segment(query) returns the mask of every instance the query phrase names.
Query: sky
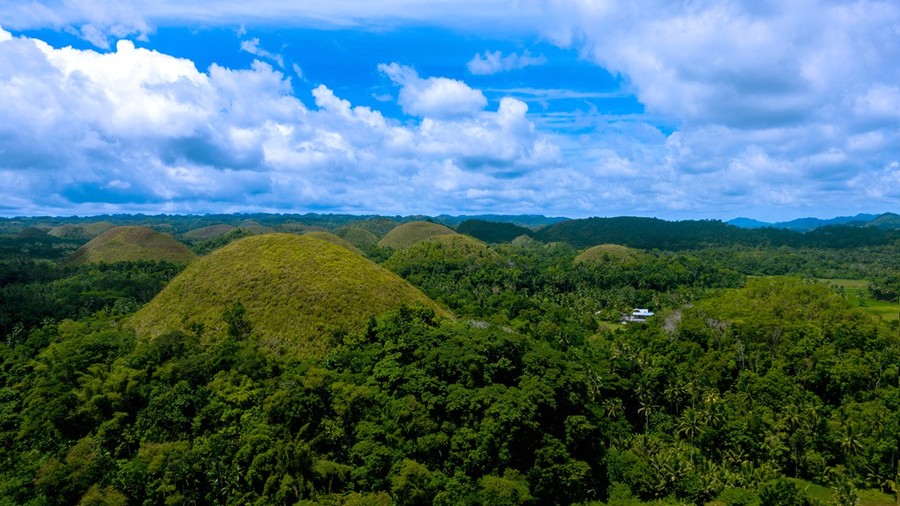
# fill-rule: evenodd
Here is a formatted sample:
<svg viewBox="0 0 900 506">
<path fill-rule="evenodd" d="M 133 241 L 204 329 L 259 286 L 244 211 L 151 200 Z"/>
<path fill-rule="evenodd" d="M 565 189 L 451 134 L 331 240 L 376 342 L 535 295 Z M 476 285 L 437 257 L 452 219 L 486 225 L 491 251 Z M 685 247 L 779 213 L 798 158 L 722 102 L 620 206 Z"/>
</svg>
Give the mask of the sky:
<svg viewBox="0 0 900 506">
<path fill-rule="evenodd" d="M 152 0 L 0 0 L 0 216 L 89 215 L 109 213 L 188 214 L 245 212 L 386 214 L 542 214 L 550 216 L 648 216 L 674 220 L 752 218 L 769 221 L 900 211 L 900 2 L 889 1 L 769 0 L 331 0 L 327 2 Z"/>
</svg>

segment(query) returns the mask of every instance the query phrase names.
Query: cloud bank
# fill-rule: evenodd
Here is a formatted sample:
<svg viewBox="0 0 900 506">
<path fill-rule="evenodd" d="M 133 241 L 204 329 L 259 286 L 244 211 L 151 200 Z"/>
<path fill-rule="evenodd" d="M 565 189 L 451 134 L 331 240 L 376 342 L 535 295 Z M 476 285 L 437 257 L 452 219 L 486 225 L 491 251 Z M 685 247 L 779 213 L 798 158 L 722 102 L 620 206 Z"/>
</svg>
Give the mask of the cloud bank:
<svg viewBox="0 0 900 506">
<path fill-rule="evenodd" d="M 425 76 L 388 54 L 378 70 L 396 87 L 398 104 L 409 118 L 396 118 L 342 101 L 326 84 L 313 90 L 299 89 L 284 74 L 261 62 L 243 70 L 211 66 L 199 72 L 192 63 L 125 45 L 107 54 L 58 49 L 0 32 L 0 108 L 3 188 L 27 188 L 4 195 L 9 209 L 65 209 L 69 202 L 152 203 L 186 210 L 230 202 L 237 206 L 358 209 L 407 212 L 450 209 L 463 211 L 486 209 L 580 215 L 636 214 L 686 217 L 751 215 L 766 219 L 900 209 L 900 5 L 888 0 L 805 0 L 797 2 L 566 0 L 527 0 L 516 3 L 395 0 L 376 3 L 341 1 L 286 5 L 282 2 L 222 2 L 213 12 L 194 0 L 101 3 L 90 0 L 33 1 L 0 9 L 0 24 L 16 29 L 45 28 L 73 31 L 102 49 L 121 37 L 146 38 L 159 23 L 184 24 L 376 25 L 389 30 L 409 25 L 448 26 L 476 33 L 529 34 L 573 51 L 622 79 L 621 92 L 635 96 L 645 111 L 637 115 L 528 110 L 524 103 L 511 98 L 489 104 L 486 94 L 457 77 Z M 530 55 L 487 51 L 467 62 L 470 74 L 488 79 L 500 72 L 540 63 Z M 316 108 L 309 109 L 297 98 L 312 93 Z M 251 40 L 245 50 L 267 57 Z"/>
<path fill-rule="evenodd" d="M 290 79 L 266 63 L 257 61 L 248 69 L 230 69 L 215 65 L 201 72 L 189 61 L 138 47 L 123 39 L 111 53 L 53 48 L 40 40 L 0 34 L 0 180 L 0 197 L 8 212 L 41 213 L 101 212 L 108 210 L 187 212 L 258 209 L 263 210 L 327 209 L 366 212 L 407 212 L 412 208 L 435 213 L 465 205 L 472 209 L 490 208 L 500 180 L 524 179 L 525 174 L 557 165 L 560 152 L 533 128 L 524 103 L 507 97 L 492 111 L 481 93 L 456 80 L 421 77 L 408 67 L 388 63 L 381 68 L 400 88 L 400 104 L 422 119 L 405 125 L 367 107 L 355 107 L 322 84 L 311 90 L 295 90 Z M 529 209 L 529 182 L 508 193 Z M 308 108 L 294 94 L 310 93 L 316 108 Z"/>
</svg>

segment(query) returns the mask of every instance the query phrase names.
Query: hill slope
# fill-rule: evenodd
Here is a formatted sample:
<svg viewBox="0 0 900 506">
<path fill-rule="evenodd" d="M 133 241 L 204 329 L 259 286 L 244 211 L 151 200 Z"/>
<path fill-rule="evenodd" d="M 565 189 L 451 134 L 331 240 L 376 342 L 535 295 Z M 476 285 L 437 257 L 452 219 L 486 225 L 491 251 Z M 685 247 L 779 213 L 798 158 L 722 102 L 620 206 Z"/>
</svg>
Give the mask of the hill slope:
<svg viewBox="0 0 900 506">
<path fill-rule="evenodd" d="M 457 234 L 450 235 L 446 234 L 427 239 L 408 248 L 395 252 L 383 265 L 395 272 L 403 274 L 423 269 L 428 269 L 435 264 L 447 264 L 459 266 L 473 266 L 484 263 L 496 262 L 500 258 L 498 254 L 481 241 L 465 235 Z"/>
<path fill-rule="evenodd" d="M 424 221 L 416 221 L 403 224 L 395 228 L 389 232 L 378 242 L 378 246 L 387 248 L 398 249 L 403 249 L 435 236 L 451 234 L 456 234 L 455 231 L 443 225 Z"/>
<path fill-rule="evenodd" d="M 335 244 L 355 253 L 360 255 L 364 255 L 361 250 L 346 240 L 332 233 L 325 231 L 314 230 L 303 234 L 303 235 Z"/>
<path fill-rule="evenodd" d="M 609 263 L 621 265 L 634 262 L 645 254 L 639 250 L 620 245 L 614 244 L 602 244 L 588 249 L 577 256 L 574 260 L 575 263 L 591 263 L 595 264 L 602 263 Z"/>
<path fill-rule="evenodd" d="M 170 236 L 155 231 L 146 227 L 134 226 L 114 227 L 101 234 L 74 252 L 66 261 L 65 265 L 80 265 L 89 263 L 152 260 L 166 261 L 174 263 L 189 263 L 197 256 L 186 247 Z"/>
<path fill-rule="evenodd" d="M 315 238 L 285 234 L 267 234 L 238 240 L 196 261 L 170 282 L 161 293 L 131 318 L 130 323 L 140 338 L 152 338 L 168 330 L 188 330 L 197 324 L 204 325 L 206 338 L 225 335 L 224 312 L 238 302 L 245 307 L 247 320 L 265 348 L 275 353 L 288 353 L 301 357 L 321 357 L 327 352 L 332 333 L 362 329 L 370 316 L 401 305 L 423 304 L 447 315 L 435 303 L 403 279 L 374 263 L 339 246 Z"/>
</svg>

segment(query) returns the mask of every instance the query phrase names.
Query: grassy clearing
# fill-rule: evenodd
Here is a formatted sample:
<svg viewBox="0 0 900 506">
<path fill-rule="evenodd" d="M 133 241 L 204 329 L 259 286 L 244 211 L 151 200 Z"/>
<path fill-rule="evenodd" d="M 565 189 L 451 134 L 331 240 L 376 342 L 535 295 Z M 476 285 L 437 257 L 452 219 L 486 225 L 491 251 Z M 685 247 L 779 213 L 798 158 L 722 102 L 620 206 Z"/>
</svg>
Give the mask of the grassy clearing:
<svg viewBox="0 0 900 506">
<path fill-rule="evenodd" d="M 858 506 L 896 506 L 895 498 L 878 490 L 857 490 L 857 494 L 859 498 Z M 829 487 L 808 482 L 803 480 L 796 479 L 794 480 L 805 492 L 810 498 L 818 500 L 823 504 L 831 504 L 833 493 L 833 489 Z"/>
<path fill-rule="evenodd" d="M 900 303 L 883 301 L 871 297 L 868 292 L 868 281 L 864 280 L 844 279 L 820 279 L 820 281 L 834 287 L 838 292 L 843 294 L 851 304 L 859 307 L 868 313 L 879 317 L 884 321 L 889 323 L 900 320 Z"/>
</svg>

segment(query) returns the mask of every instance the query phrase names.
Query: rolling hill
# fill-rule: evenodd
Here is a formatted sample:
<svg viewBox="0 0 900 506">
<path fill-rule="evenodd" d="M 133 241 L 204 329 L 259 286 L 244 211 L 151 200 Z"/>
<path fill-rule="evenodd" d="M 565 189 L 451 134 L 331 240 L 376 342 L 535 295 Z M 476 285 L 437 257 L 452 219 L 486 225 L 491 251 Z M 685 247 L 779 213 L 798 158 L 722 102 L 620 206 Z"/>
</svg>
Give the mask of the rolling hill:
<svg viewBox="0 0 900 506">
<path fill-rule="evenodd" d="M 196 255 L 185 246 L 170 236 L 155 231 L 146 227 L 135 226 L 114 227 L 101 234 L 74 252 L 64 263 L 68 265 L 78 265 L 103 262 L 108 263 L 125 261 L 155 260 L 186 264 L 195 259 Z"/>
<path fill-rule="evenodd" d="M 273 353 L 286 353 L 300 357 L 321 357 L 328 351 L 333 334 L 362 329 L 370 316 L 403 305 L 423 304 L 446 316 L 446 312 L 418 290 L 398 276 L 371 261 L 337 245 L 307 236 L 287 234 L 267 234 L 238 240 L 197 260 L 175 278 L 149 303 L 132 317 L 130 324 L 140 339 L 152 338 L 168 330 L 189 331 L 203 325 L 205 339 L 220 337 L 227 332 L 223 314 L 236 303 L 241 303 L 246 311 L 246 318 L 263 347 Z"/>
<path fill-rule="evenodd" d="M 364 228 L 353 226 L 347 226 L 339 229 L 334 233 L 338 236 L 359 248 L 363 248 L 375 245 L 378 241 L 378 237 L 372 232 Z"/>
<path fill-rule="evenodd" d="M 393 271 L 402 273 L 417 269 L 428 269 L 431 264 L 447 264 L 470 267 L 487 262 L 499 260 L 500 256 L 483 242 L 469 236 L 458 234 L 444 234 L 427 239 L 407 248 L 397 251 L 385 262 L 385 266 Z"/>
<path fill-rule="evenodd" d="M 435 236 L 451 234 L 456 234 L 455 231 L 443 225 L 424 221 L 416 221 L 403 224 L 393 229 L 384 236 L 378 243 L 379 247 L 395 249 L 403 249 Z"/>
<path fill-rule="evenodd" d="M 596 264 L 607 263 L 621 265 L 631 263 L 636 261 L 645 254 L 639 250 L 616 244 L 604 244 L 592 247 L 579 254 L 574 260 L 575 264 L 582 263 Z"/>
</svg>

